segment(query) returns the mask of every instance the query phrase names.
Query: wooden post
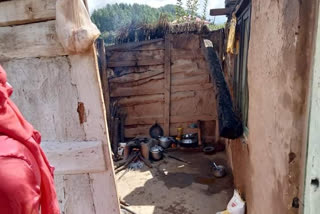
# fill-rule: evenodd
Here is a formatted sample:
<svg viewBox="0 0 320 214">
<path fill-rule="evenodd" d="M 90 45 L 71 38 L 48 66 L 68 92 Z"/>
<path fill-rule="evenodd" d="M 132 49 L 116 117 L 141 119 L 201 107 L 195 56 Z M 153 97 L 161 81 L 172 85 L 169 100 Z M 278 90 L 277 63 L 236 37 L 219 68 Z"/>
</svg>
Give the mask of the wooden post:
<svg viewBox="0 0 320 214">
<path fill-rule="evenodd" d="M 105 107 L 107 115 L 107 119 L 108 125 L 109 127 L 110 121 L 110 113 L 109 109 L 110 101 L 109 87 L 107 73 L 107 67 L 106 52 L 104 42 L 102 39 L 98 39 L 97 42 L 97 47 L 99 59 L 100 74 L 101 81 L 102 85 L 102 89 Z"/>
<path fill-rule="evenodd" d="M 169 34 L 168 33 L 165 37 L 165 47 L 164 66 L 164 70 L 165 84 L 164 89 L 165 87 L 164 94 L 165 99 L 164 108 L 164 134 L 167 136 L 171 135 L 170 134 L 170 107 L 171 83 L 171 35 Z"/>
</svg>

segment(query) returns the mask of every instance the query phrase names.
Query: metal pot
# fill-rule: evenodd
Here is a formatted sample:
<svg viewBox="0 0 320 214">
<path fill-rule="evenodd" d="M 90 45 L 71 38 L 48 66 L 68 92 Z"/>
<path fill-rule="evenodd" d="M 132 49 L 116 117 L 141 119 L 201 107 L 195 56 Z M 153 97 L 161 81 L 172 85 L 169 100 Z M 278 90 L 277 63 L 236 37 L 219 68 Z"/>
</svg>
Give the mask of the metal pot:
<svg viewBox="0 0 320 214">
<path fill-rule="evenodd" d="M 180 145 L 184 147 L 196 147 L 198 144 L 197 139 L 183 139 L 180 141 Z"/>
<path fill-rule="evenodd" d="M 222 178 L 222 177 L 226 176 L 226 170 L 224 166 L 222 165 L 216 165 L 216 163 L 215 162 L 211 163 L 213 164 L 213 175 L 218 178 Z"/>
<path fill-rule="evenodd" d="M 169 148 L 171 144 L 173 141 L 174 140 L 170 137 L 161 136 L 160 138 L 159 136 L 159 143 L 161 147 L 165 149 Z"/>
<path fill-rule="evenodd" d="M 163 153 L 163 151 L 162 147 L 156 146 L 152 147 L 150 150 L 151 156 L 153 160 L 157 160 L 156 161 L 161 159 L 163 155 L 162 151 Z"/>
<path fill-rule="evenodd" d="M 196 134 L 194 133 L 189 133 L 191 134 L 186 134 L 182 135 L 182 139 L 191 139 L 196 137 Z"/>
</svg>

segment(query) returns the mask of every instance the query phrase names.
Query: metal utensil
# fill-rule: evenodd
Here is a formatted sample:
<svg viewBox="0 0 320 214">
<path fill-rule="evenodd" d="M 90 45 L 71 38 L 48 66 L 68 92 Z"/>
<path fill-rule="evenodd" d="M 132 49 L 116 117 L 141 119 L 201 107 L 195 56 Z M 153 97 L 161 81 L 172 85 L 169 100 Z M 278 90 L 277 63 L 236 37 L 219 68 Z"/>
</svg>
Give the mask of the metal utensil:
<svg viewBox="0 0 320 214">
<path fill-rule="evenodd" d="M 153 160 L 157 161 L 161 159 L 163 155 L 163 151 L 162 147 L 158 146 L 155 146 L 150 149 L 151 156 L 153 159 Z"/>
<path fill-rule="evenodd" d="M 218 178 L 222 178 L 222 177 L 226 176 L 226 170 L 224 166 L 222 165 L 218 165 L 214 162 L 212 162 L 213 171 L 213 175 Z"/>
<path fill-rule="evenodd" d="M 160 136 L 158 140 L 159 140 L 159 143 L 161 147 L 165 149 L 169 148 L 171 144 L 171 143 L 175 140 L 171 137 Z"/>
</svg>

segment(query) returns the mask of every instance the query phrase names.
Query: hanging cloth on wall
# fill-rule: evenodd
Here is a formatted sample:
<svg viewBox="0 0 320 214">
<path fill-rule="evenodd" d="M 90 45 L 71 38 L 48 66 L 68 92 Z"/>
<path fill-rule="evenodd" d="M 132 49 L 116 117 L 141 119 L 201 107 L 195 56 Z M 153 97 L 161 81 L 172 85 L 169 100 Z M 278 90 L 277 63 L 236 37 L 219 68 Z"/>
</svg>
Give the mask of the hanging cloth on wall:
<svg viewBox="0 0 320 214">
<path fill-rule="evenodd" d="M 205 57 L 209 67 L 212 80 L 213 84 L 214 83 L 217 95 L 216 97 L 217 101 L 217 109 L 219 124 L 219 132 L 220 136 L 229 139 L 235 139 L 241 137 L 243 134 L 243 125 L 241 120 L 237 116 L 234 111 L 233 105 L 230 93 L 224 76 L 219 58 L 216 52 L 213 47 L 212 41 L 204 39 L 202 45 Z"/>
<path fill-rule="evenodd" d="M 58 38 L 60 42 L 66 51 L 71 54 L 82 53 L 88 50 L 99 36 L 100 32 L 94 23 L 91 22 L 90 16 L 84 3 L 82 0 L 57 0 L 56 5 L 56 30 Z"/>
<path fill-rule="evenodd" d="M 234 47 L 235 39 L 235 35 L 237 20 L 236 16 L 233 14 L 230 24 L 229 35 L 228 33 L 227 49 L 227 53 L 235 54 L 234 53 Z"/>
</svg>

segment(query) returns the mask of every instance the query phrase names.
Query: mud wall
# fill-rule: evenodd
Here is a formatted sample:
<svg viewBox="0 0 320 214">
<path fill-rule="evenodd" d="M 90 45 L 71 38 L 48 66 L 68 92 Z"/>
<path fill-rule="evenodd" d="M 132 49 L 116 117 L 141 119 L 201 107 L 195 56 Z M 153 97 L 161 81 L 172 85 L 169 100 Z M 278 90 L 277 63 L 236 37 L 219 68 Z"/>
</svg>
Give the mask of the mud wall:
<svg viewBox="0 0 320 214">
<path fill-rule="evenodd" d="M 125 128 L 125 137 L 135 137 L 139 135 L 149 135 L 149 129 L 156 121 L 166 130 L 166 122 L 169 128 L 167 134 L 175 135 L 178 127 L 183 127 L 185 133 L 196 133 L 198 129 L 193 129 L 188 126 L 192 123 L 196 123 L 198 119 L 202 121 L 203 133 L 208 142 L 214 140 L 216 119 L 215 91 L 209 75 L 207 64 L 203 55 L 200 47 L 202 36 L 197 34 L 189 33 L 183 34 L 173 34 L 166 38 L 137 43 L 131 43 L 108 47 L 106 49 L 108 73 L 108 80 L 110 99 L 110 108 L 112 108 L 113 102 L 117 102 L 121 110 L 126 113 Z M 220 30 L 207 35 L 215 44 L 217 49 L 221 48 L 219 42 L 222 42 Z"/>
<path fill-rule="evenodd" d="M 262 214 L 299 213 L 299 208 L 292 207 L 295 196 L 302 200 L 304 168 L 304 150 L 306 143 L 307 109 L 311 54 L 314 19 L 314 6 L 311 1 L 285 0 L 257 0 L 252 2 L 251 31 L 248 64 L 249 103 L 249 119 L 248 123 L 249 133 L 248 140 L 244 143 L 239 140 L 228 142 L 228 152 L 234 173 L 235 185 L 241 192 L 247 202 L 247 214 Z M 303 204 L 299 203 L 300 209 Z"/>
</svg>

